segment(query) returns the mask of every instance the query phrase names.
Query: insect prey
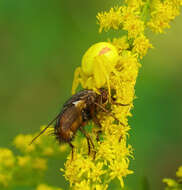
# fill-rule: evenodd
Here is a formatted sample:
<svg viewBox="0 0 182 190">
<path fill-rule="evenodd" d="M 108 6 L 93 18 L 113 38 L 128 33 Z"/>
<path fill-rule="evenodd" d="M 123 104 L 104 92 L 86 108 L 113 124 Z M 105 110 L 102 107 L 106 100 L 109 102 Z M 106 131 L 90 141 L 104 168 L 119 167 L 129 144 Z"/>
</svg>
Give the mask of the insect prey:
<svg viewBox="0 0 182 190">
<path fill-rule="evenodd" d="M 79 92 L 74 95 L 64 104 L 62 109 L 58 115 L 48 124 L 46 128 L 39 133 L 31 142 L 30 144 L 32 143 L 42 134 L 49 128 L 51 124 L 55 122 L 54 129 L 54 134 L 56 138 L 60 143 L 64 142 L 69 144 L 71 146 L 72 150 L 72 159 L 73 157 L 73 151 L 74 145 L 73 147 L 72 141 L 74 138 L 77 131 L 79 130 L 83 133 L 87 140 L 88 146 L 88 152 L 90 155 L 91 145 L 94 149 L 94 143 L 93 143 L 91 138 L 88 133 L 84 130 L 84 126 L 91 120 L 99 127 L 101 127 L 101 125 L 97 117 L 97 115 L 100 110 L 109 113 L 111 112 L 107 109 L 106 110 L 106 105 L 108 102 L 108 92 L 106 89 L 102 88 L 100 90 L 99 88 L 99 93 L 97 93 L 92 90 L 83 90 Z M 123 106 L 127 106 L 129 104 L 120 104 Z M 118 120 L 114 115 L 110 114 L 112 116 L 117 120 Z M 114 101 L 114 99 L 111 100 Z"/>
</svg>

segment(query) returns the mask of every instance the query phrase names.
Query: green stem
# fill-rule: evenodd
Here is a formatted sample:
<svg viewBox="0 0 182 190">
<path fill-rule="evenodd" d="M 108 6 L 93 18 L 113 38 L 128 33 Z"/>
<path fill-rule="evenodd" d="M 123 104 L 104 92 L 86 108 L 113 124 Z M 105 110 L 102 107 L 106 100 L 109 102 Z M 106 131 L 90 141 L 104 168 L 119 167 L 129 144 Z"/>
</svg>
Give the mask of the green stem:
<svg viewBox="0 0 182 190">
<path fill-rule="evenodd" d="M 145 23 L 147 20 L 147 15 L 149 14 L 147 14 L 150 7 L 150 0 L 147 0 L 145 6 L 144 5 L 143 10 L 141 16 L 142 19 Z"/>
</svg>

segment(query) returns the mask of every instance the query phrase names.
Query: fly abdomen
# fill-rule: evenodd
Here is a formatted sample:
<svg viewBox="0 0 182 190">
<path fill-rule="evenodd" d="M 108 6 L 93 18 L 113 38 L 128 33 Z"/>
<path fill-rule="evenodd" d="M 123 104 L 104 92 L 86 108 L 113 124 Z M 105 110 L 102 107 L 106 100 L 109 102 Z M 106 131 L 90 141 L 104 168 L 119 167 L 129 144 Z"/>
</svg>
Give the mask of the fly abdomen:
<svg viewBox="0 0 182 190">
<path fill-rule="evenodd" d="M 71 141 L 74 137 L 74 136 L 78 129 L 82 124 L 82 116 L 79 112 L 79 110 L 74 106 L 76 105 L 72 105 L 69 109 L 65 109 L 61 116 L 57 122 L 55 127 L 55 131 L 57 139 L 61 142 L 67 142 Z"/>
</svg>

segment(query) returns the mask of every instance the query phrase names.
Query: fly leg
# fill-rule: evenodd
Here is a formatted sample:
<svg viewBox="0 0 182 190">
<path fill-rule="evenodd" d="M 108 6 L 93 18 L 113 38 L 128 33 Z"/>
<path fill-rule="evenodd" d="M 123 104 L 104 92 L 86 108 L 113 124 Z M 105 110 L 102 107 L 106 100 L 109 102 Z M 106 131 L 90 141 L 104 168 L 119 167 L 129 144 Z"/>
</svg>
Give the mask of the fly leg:
<svg viewBox="0 0 182 190">
<path fill-rule="evenodd" d="M 96 125 L 97 127 L 98 125 L 99 129 L 96 133 L 96 140 L 99 141 L 99 134 L 103 133 L 102 132 L 101 128 L 102 130 L 102 126 L 101 123 L 100 123 L 98 118 L 97 117 L 95 113 L 95 105 L 92 105 L 91 110 L 90 108 L 90 113 L 93 121 Z"/>
<path fill-rule="evenodd" d="M 96 107 L 97 106 L 105 112 L 112 116 L 116 121 L 125 127 L 125 123 L 124 125 L 121 121 L 118 121 L 120 120 L 116 118 L 114 114 L 111 113 L 111 112 L 101 105 L 95 102 Z M 119 139 L 119 142 L 121 142 L 122 138 L 122 134 Z M 127 106 L 130 104 L 121 104 L 123 106 Z M 117 103 L 119 104 L 121 103 Z"/>
<path fill-rule="evenodd" d="M 83 133 L 87 140 L 88 146 L 88 154 L 90 154 L 91 150 L 91 149 L 90 142 L 94 150 L 94 144 L 89 134 L 85 132 L 86 131 L 82 128 L 80 128 L 80 131 Z M 94 156 L 95 158 L 95 153 Z"/>
<path fill-rule="evenodd" d="M 123 106 L 129 106 L 131 104 L 125 104 L 119 103 L 112 101 L 110 102 L 114 105 Z"/>
<path fill-rule="evenodd" d="M 93 121 L 99 128 L 99 129 L 96 133 L 96 140 L 99 141 L 99 136 L 102 132 L 101 128 L 102 128 L 101 124 L 96 116 L 93 116 Z"/>
<path fill-rule="evenodd" d="M 111 112 L 101 105 L 95 102 L 94 104 L 105 112 L 109 114 L 111 116 L 119 123 L 124 126 L 126 126 L 120 121 L 119 120 L 119 119 L 115 117 L 115 115 L 111 113 Z"/>
<path fill-rule="evenodd" d="M 71 161 L 73 160 L 73 156 L 74 150 L 73 152 L 74 148 L 74 147 L 72 143 L 70 141 L 69 144 L 72 150 L 72 154 Z"/>
<path fill-rule="evenodd" d="M 88 146 L 88 153 L 90 156 L 91 148 L 91 147 L 89 139 L 86 137 Z"/>
<path fill-rule="evenodd" d="M 131 105 L 131 103 L 125 104 L 120 103 L 116 102 L 112 99 L 111 100 L 111 104 L 119 106 L 127 106 Z M 121 142 L 122 138 L 122 134 L 119 139 L 119 142 Z"/>
<path fill-rule="evenodd" d="M 132 103 L 124 104 L 121 103 L 115 102 L 115 98 L 111 98 L 110 102 L 111 100 L 111 104 L 121 106 L 128 106 Z"/>
</svg>

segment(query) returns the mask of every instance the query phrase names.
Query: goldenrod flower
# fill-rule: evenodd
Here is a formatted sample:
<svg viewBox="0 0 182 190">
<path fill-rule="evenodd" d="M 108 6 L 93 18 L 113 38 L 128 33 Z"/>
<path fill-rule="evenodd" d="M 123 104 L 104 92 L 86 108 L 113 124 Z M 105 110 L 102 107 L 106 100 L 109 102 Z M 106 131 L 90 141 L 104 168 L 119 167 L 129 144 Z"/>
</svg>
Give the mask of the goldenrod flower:
<svg viewBox="0 0 182 190">
<path fill-rule="evenodd" d="M 15 166 L 15 162 L 16 160 L 14 155 L 11 150 L 10 150 L 6 148 L 0 148 L 0 187 L 2 186 L 7 187 L 12 179 L 12 171 Z"/>
<path fill-rule="evenodd" d="M 128 38 L 134 38 L 140 34 L 142 34 L 144 31 L 144 23 L 140 18 L 140 13 L 138 9 L 141 5 L 139 4 L 142 2 L 140 2 L 134 6 L 134 4 L 135 3 L 131 2 L 131 6 L 123 6 L 115 8 L 111 8 L 109 12 L 99 13 L 98 13 L 97 17 L 100 27 L 99 31 L 101 32 L 104 28 L 107 32 L 110 28 L 116 29 L 114 30 L 122 29 L 128 31 Z"/>
<path fill-rule="evenodd" d="M 8 168 L 12 168 L 14 166 L 15 160 L 14 156 L 11 150 L 10 150 L 6 148 L 0 148 L 0 171 L 2 167 L 5 168 L 3 167 Z"/>
<path fill-rule="evenodd" d="M 61 188 L 53 187 L 49 186 L 45 184 L 41 184 L 37 186 L 36 190 L 63 190 Z"/>
<path fill-rule="evenodd" d="M 119 54 L 120 56 L 123 51 L 124 50 L 130 49 L 128 48 L 130 47 L 128 41 L 127 36 L 124 36 L 120 38 L 114 38 L 112 42 L 112 44 L 116 47 Z"/>
<path fill-rule="evenodd" d="M 74 159 L 74 161 L 72 161 L 69 159 L 66 164 L 65 177 L 69 180 L 71 184 L 80 183 L 84 178 L 88 181 L 93 183 L 98 182 L 96 183 L 101 183 L 101 176 L 106 172 L 103 168 L 104 166 L 102 162 L 100 162 L 94 163 L 92 158 L 90 157 L 86 158 L 85 159 L 83 155 L 77 153 Z M 62 171 L 64 171 L 63 169 Z"/>
<path fill-rule="evenodd" d="M 93 190 L 107 190 L 108 189 L 108 185 L 106 184 L 107 185 L 100 184 L 96 184 L 94 188 L 96 188 Z"/>
<path fill-rule="evenodd" d="M 147 37 L 143 35 L 138 36 L 134 41 L 133 44 L 134 48 L 133 46 L 133 52 L 137 52 L 135 53 L 139 54 L 140 58 L 144 58 L 142 57 L 145 56 L 148 50 L 148 49 L 153 47 L 152 44 L 149 43 L 149 39 L 145 38 Z"/>
<path fill-rule="evenodd" d="M 8 174 L 4 174 L 0 173 L 0 187 L 2 185 L 4 187 L 8 187 L 9 184 L 12 179 L 12 176 Z"/>
<path fill-rule="evenodd" d="M 124 7 L 122 8 L 123 24 L 123 30 L 129 31 L 128 32 L 128 36 L 129 40 L 131 38 L 136 38 L 138 35 L 143 34 L 145 26 L 144 28 L 144 21 L 141 20 L 138 10 L 137 12 L 136 9 L 132 7 Z"/>
<path fill-rule="evenodd" d="M 50 156 L 54 154 L 54 152 L 53 148 L 49 147 L 45 147 L 43 150 L 43 155 L 46 156 Z"/>
<path fill-rule="evenodd" d="M 110 162 L 112 163 L 109 166 L 110 171 L 111 169 L 110 176 L 111 179 L 118 178 L 120 182 L 121 187 L 124 187 L 124 184 L 123 177 L 125 177 L 129 174 L 132 174 L 133 172 L 134 171 L 128 170 L 129 162 L 129 160 L 125 159 L 127 160 L 123 159 L 123 160 L 119 162 L 117 161 Z"/>
<path fill-rule="evenodd" d="M 177 171 L 176 174 L 176 176 L 179 178 L 176 180 L 168 178 L 164 178 L 163 181 L 167 186 L 165 189 L 166 190 L 182 190 L 182 182 L 181 184 L 182 180 L 182 166 L 180 166 Z"/>
<path fill-rule="evenodd" d="M 64 173 L 65 171 L 65 176 L 70 182 L 70 183 L 74 188 L 79 185 L 84 184 L 90 185 L 91 190 L 95 184 L 102 185 L 102 179 L 108 182 L 116 178 L 120 179 L 121 186 L 124 186 L 123 177 L 133 173 L 132 171 L 128 169 L 129 165 L 129 161 L 128 157 L 132 156 L 132 149 L 130 145 L 127 145 L 126 141 L 129 128 L 127 116 L 130 116 L 130 110 L 132 107 L 132 103 L 134 96 L 134 86 L 135 84 L 139 66 L 140 66 L 137 59 L 137 56 L 130 51 L 124 50 L 117 56 L 117 62 L 105 62 L 102 60 L 101 64 L 104 64 L 104 68 L 112 68 L 114 69 L 104 73 L 108 81 L 103 83 L 107 89 L 107 82 L 108 82 L 111 89 L 115 89 L 116 93 L 115 96 L 116 102 L 126 104 L 129 106 L 121 106 L 111 105 L 111 111 L 115 116 L 122 123 L 114 124 L 114 118 L 106 113 L 99 115 L 100 121 L 102 126 L 102 130 L 103 140 L 97 143 L 95 140 L 95 144 L 97 147 L 96 154 L 94 159 L 86 153 L 85 153 L 84 149 L 88 149 L 82 141 L 80 145 L 74 147 L 81 147 L 74 154 L 74 160 L 71 161 L 69 157 L 66 163 Z M 92 73 L 95 74 L 96 70 L 103 73 L 103 68 L 97 67 L 94 62 L 98 63 L 96 59 L 92 59 L 92 63 L 89 64 L 88 67 L 93 66 L 95 67 Z M 96 81 L 95 83 L 92 83 L 94 89 L 98 89 Z M 83 81 L 83 83 L 87 81 L 80 77 Z M 92 138 L 95 139 L 94 134 L 92 134 Z M 95 49 L 93 52 L 97 52 Z M 86 63 L 84 66 L 87 67 Z M 93 47 L 98 47 L 94 45 Z"/>
<path fill-rule="evenodd" d="M 89 181 L 84 180 L 79 183 L 76 183 L 74 189 L 76 190 L 80 189 L 78 190 L 90 190 L 90 185 Z"/>
<path fill-rule="evenodd" d="M 13 184 L 15 186 L 27 185 L 25 186 L 32 185 L 36 185 L 40 180 L 41 182 L 44 175 L 44 173 L 47 168 L 47 158 L 39 157 L 43 155 L 43 152 L 41 148 L 40 150 L 40 146 L 47 142 L 47 138 L 41 140 L 41 144 L 37 143 L 39 144 L 39 150 L 36 144 L 33 149 L 31 151 L 27 150 L 29 151 L 24 150 L 25 146 L 25 144 L 20 145 L 22 144 L 19 142 L 24 142 L 28 144 L 31 136 L 33 135 L 19 135 L 15 138 L 14 143 L 18 149 L 20 149 L 23 154 L 22 156 L 15 156 L 10 149 L 0 148 L 0 188 L 2 186 L 6 188 L 13 188 Z M 57 154 L 60 152 L 59 149 L 60 146 L 56 145 Z M 60 188 L 49 187 L 53 190 L 60 190 Z"/>
<path fill-rule="evenodd" d="M 84 180 L 79 183 L 76 183 L 74 187 L 72 188 L 75 190 L 107 190 L 108 186 L 109 185 L 97 184 L 92 184 L 88 181 Z"/>
<path fill-rule="evenodd" d="M 167 187 L 177 187 L 178 184 L 177 183 L 175 180 L 167 178 L 164 178 L 163 181 L 165 183 L 169 186 Z"/>
<path fill-rule="evenodd" d="M 43 170 L 43 171 L 47 169 L 47 160 L 42 158 L 36 158 L 33 160 L 32 167 L 33 169 L 42 170 Z"/>
<path fill-rule="evenodd" d="M 115 7 L 117 8 L 112 8 L 108 11 L 110 12 L 104 12 L 98 13 L 97 18 L 100 26 L 99 33 L 100 31 L 101 33 L 104 28 L 106 32 L 107 31 L 111 28 L 116 29 L 114 30 L 118 30 L 121 25 L 123 20 L 121 12 L 121 7 Z"/>
<path fill-rule="evenodd" d="M 39 156 L 45 157 L 49 156 L 58 156 L 67 149 L 68 146 L 66 145 L 61 145 L 61 148 L 59 144 L 60 143 L 57 143 L 54 137 L 50 136 L 54 129 L 51 126 L 45 133 L 45 134 L 36 139 L 31 145 L 30 143 L 32 140 L 37 134 L 32 134 L 34 135 L 28 134 L 29 135 L 20 134 L 16 136 L 13 142 L 14 146 L 24 154 L 34 155 Z M 40 130 L 42 130 L 47 126 L 42 126 L 41 125 Z"/>
<path fill-rule="evenodd" d="M 130 7 L 135 7 L 133 8 L 138 9 L 144 6 L 145 4 L 146 3 L 142 0 L 125 0 L 125 3 Z"/>
<path fill-rule="evenodd" d="M 154 5 L 152 7 L 153 9 L 151 13 L 151 18 L 147 24 L 152 30 L 153 31 L 157 33 L 163 33 L 165 28 L 169 28 L 170 26 L 170 21 L 174 20 L 175 17 L 179 15 L 180 7 L 182 5 L 181 0 L 166 0 L 162 1 L 158 0 L 159 1 L 154 1 Z"/>
<path fill-rule="evenodd" d="M 30 164 L 31 158 L 30 156 L 19 156 L 17 157 L 18 163 L 18 164 L 20 167 L 24 167 L 28 164 Z"/>
<path fill-rule="evenodd" d="M 20 135 L 16 136 L 13 143 L 17 149 L 21 150 L 20 151 L 28 153 L 34 151 L 35 149 L 35 144 L 30 145 L 32 146 L 29 145 L 32 139 L 33 139 L 33 135 L 28 135 L 18 134 Z"/>
<path fill-rule="evenodd" d="M 176 175 L 178 178 L 182 178 L 182 166 L 180 166 L 177 171 L 176 174 Z"/>
</svg>

